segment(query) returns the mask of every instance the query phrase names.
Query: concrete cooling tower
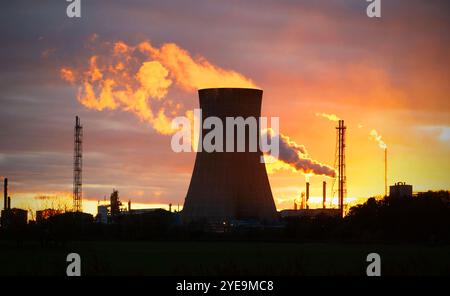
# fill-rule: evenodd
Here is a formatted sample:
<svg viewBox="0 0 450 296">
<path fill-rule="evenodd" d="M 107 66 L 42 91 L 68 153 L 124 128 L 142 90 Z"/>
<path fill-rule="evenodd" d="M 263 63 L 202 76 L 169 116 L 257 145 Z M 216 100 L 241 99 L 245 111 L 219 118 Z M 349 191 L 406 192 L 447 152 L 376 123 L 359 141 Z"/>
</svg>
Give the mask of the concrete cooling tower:
<svg viewBox="0 0 450 296">
<path fill-rule="evenodd" d="M 194 169 L 182 212 L 182 218 L 184 222 L 196 221 L 221 222 L 234 220 L 255 219 L 262 221 L 271 221 L 275 219 L 277 214 L 264 162 L 260 163 L 261 152 L 258 144 L 257 152 L 249 152 L 248 137 L 250 132 L 246 129 L 246 147 L 245 152 L 197 152 Z M 224 147 L 226 147 L 226 117 L 244 117 L 242 118 L 255 117 L 258 121 L 258 140 L 259 138 L 259 120 L 261 112 L 262 90 L 239 88 L 212 88 L 199 90 L 199 99 L 202 112 L 202 123 L 205 118 L 212 116 L 220 118 L 223 123 Z M 209 130 L 202 129 L 202 139 Z M 237 134 L 235 129 L 234 138 L 235 147 Z"/>
</svg>

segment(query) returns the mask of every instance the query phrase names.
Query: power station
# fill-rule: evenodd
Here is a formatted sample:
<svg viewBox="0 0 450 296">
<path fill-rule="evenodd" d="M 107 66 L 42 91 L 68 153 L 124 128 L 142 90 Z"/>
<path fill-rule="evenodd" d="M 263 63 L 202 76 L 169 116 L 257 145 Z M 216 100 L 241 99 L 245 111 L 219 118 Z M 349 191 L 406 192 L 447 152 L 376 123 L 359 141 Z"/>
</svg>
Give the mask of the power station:
<svg viewBox="0 0 450 296">
<path fill-rule="evenodd" d="M 277 213 L 270 186 L 265 166 L 260 160 L 263 155 L 258 146 L 257 152 L 249 152 L 249 148 L 242 152 L 206 152 L 202 150 L 197 152 L 192 176 L 185 200 L 182 216 L 184 222 L 196 221 L 223 222 L 237 220 L 257 219 L 261 221 L 271 221 L 276 219 Z M 202 111 L 202 120 L 208 117 L 217 117 L 225 122 L 227 117 L 260 118 L 263 91 L 258 89 L 234 88 L 211 88 L 198 90 L 199 100 Z M 208 131 L 201 127 L 201 138 Z M 259 137 L 259 119 L 258 121 L 258 139 Z M 236 144 L 236 132 L 234 140 Z M 225 134 L 225 126 L 223 132 Z"/>
<path fill-rule="evenodd" d="M 237 123 L 233 128 L 232 144 L 227 143 L 227 137 L 223 138 L 223 146 L 227 148 L 227 152 L 198 150 L 180 221 L 187 223 L 197 221 L 203 222 L 236 225 L 243 221 L 273 222 L 286 217 L 344 216 L 344 209 L 346 193 L 345 153 L 346 143 L 346 127 L 343 120 L 339 120 L 336 130 L 336 150 L 335 167 L 337 174 L 333 181 L 333 186 L 337 181 L 338 207 L 326 208 L 327 194 L 327 183 L 322 181 L 322 205 L 318 208 L 310 208 L 310 193 L 311 189 L 309 179 L 306 183 L 306 192 L 302 192 L 300 208 L 294 203 L 294 210 L 284 210 L 278 213 L 276 209 L 265 165 L 261 160 L 263 153 L 258 145 L 256 151 L 250 149 L 250 126 L 244 125 L 245 151 L 234 148 L 229 152 L 227 146 L 238 146 L 238 138 L 242 133 Z M 241 118 L 245 123 L 247 118 L 255 118 L 257 126 L 257 138 L 260 138 L 259 118 L 260 120 L 263 90 L 244 88 L 209 88 L 198 90 L 202 121 L 213 116 L 226 123 L 228 118 Z M 73 212 L 82 214 L 82 159 L 83 129 L 80 118 L 76 115 L 74 130 L 73 175 Z M 161 212 L 163 209 L 147 209 L 131 210 L 131 202 L 128 202 L 128 210 L 123 208 L 118 196 L 118 191 L 114 190 L 109 205 L 98 205 L 98 219 L 99 223 L 113 223 L 120 217 Z M 8 179 L 4 178 L 4 209 L 2 213 L 1 226 L 6 229 L 9 225 L 19 225 L 26 224 L 28 211 L 11 208 L 11 199 L 8 194 Z M 390 196 L 412 196 L 412 186 L 397 182 L 390 190 Z M 62 210 L 47 209 L 36 212 L 38 220 L 43 221 L 52 216 L 61 214 Z M 200 140 L 203 141 L 210 130 L 202 125 L 200 129 Z M 387 149 L 385 149 L 385 190 L 387 194 Z M 230 127 L 221 125 L 222 134 L 228 134 Z M 170 204 L 168 213 L 172 213 Z M 334 192 L 332 187 L 332 199 Z"/>
</svg>

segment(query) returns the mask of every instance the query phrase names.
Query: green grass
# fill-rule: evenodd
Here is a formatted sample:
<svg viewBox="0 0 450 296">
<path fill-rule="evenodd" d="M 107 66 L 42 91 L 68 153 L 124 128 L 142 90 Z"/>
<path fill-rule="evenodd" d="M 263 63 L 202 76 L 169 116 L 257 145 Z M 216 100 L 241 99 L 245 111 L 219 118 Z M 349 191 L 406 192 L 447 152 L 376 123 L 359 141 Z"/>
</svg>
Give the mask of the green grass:
<svg viewBox="0 0 450 296">
<path fill-rule="evenodd" d="M 82 274 L 87 275 L 365 275 L 367 253 L 378 252 L 382 260 L 382 275 L 450 275 L 450 246 L 397 245 L 328 244 L 271 243 L 241 242 L 73 242 L 64 247 L 42 247 L 36 243 L 26 243 L 19 247 L 13 242 L 0 242 L 0 275 L 65 275 L 67 254 L 71 252 L 80 253 L 82 262 Z"/>
</svg>

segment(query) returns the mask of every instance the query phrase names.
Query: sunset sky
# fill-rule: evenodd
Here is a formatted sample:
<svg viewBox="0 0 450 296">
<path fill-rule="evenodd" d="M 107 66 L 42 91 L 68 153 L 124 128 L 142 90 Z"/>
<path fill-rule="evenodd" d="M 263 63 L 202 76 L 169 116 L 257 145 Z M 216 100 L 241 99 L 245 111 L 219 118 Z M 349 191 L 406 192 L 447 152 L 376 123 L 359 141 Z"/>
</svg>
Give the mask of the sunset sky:
<svg viewBox="0 0 450 296">
<path fill-rule="evenodd" d="M 280 132 L 307 149 L 310 157 L 323 164 L 334 166 L 337 123 L 316 113 L 333 114 L 345 120 L 347 127 L 347 173 L 349 202 L 362 202 L 366 197 L 384 194 L 384 152 L 370 135 L 374 128 L 388 147 L 388 184 L 400 181 L 412 184 L 415 191 L 450 189 L 450 33 L 450 2 L 445 0 L 396 0 L 382 1 L 382 19 L 371 19 L 366 16 L 367 1 L 361 0 L 294 1 L 82 1 L 82 18 L 67 18 L 65 1 L 7 1 L 1 8 L 0 101 L 0 176 L 9 177 L 12 206 L 36 209 L 64 203 L 71 206 L 74 116 L 79 115 L 84 128 L 83 167 L 83 191 L 85 210 L 95 214 L 97 201 L 109 196 L 114 188 L 119 190 L 122 201 L 132 200 L 136 207 L 164 206 L 170 203 L 182 206 L 188 187 L 195 158 L 195 153 L 173 153 L 170 146 L 171 137 L 155 129 L 155 125 L 136 114 L 119 108 L 89 108 L 78 99 L 81 80 L 68 81 L 61 76 L 61 69 L 69 69 L 84 73 L 93 55 L 106 60 L 105 44 L 113 45 L 119 42 L 132 46 L 147 42 L 158 49 L 173 42 L 197 61 L 206 61 L 218 69 L 238 74 L 263 90 L 263 116 L 280 116 Z M 305 175 L 281 168 L 268 174 L 277 209 L 289 208 L 305 188 Z M 198 97 L 195 87 L 188 87 L 170 71 L 166 78 L 172 80 L 164 99 L 179 103 L 183 112 L 198 107 Z M 332 179 L 320 176 L 310 176 L 313 201 L 319 201 L 323 180 L 331 186 Z"/>
</svg>

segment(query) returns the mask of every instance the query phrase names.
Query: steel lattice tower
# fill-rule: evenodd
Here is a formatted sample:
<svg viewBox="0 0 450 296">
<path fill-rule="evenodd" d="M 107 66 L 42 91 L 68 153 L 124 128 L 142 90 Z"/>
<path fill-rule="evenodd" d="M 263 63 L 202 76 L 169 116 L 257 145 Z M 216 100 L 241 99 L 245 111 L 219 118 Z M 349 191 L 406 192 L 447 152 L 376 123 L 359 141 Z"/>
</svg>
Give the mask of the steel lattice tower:
<svg viewBox="0 0 450 296">
<path fill-rule="evenodd" d="M 338 128 L 336 126 L 337 131 L 338 143 L 338 191 L 339 207 L 342 217 L 344 214 L 344 201 L 346 193 L 346 183 L 345 160 L 345 135 L 346 127 L 343 120 L 339 120 Z"/>
<path fill-rule="evenodd" d="M 82 128 L 79 117 L 76 115 L 76 119 L 74 131 L 74 147 L 73 170 L 73 211 L 78 212 L 82 212 L 82 137 L 83 135 Z"/>
<path fill-rule="evenodd" d="M 343 120 L 339 120 L 338 126 L 336 128 L 337 131 L 336 136 L 336 152 L 334 166 L 337 172 L 337 177 L 338 178 L 333 179 L 332 188 L 332 197 L 330 202 L 330 206 L 332 206 L 332 202 L 335 192 L 334 187 L 335 189 L 335 183 L 337 179 L 338 185 L 338 206 L 341 211 L 342 217 L 344 213 L 344 202 L 346 194 L 346 183 L 345 160 L 345 135 L 346 127 Z"/>
</svg>

